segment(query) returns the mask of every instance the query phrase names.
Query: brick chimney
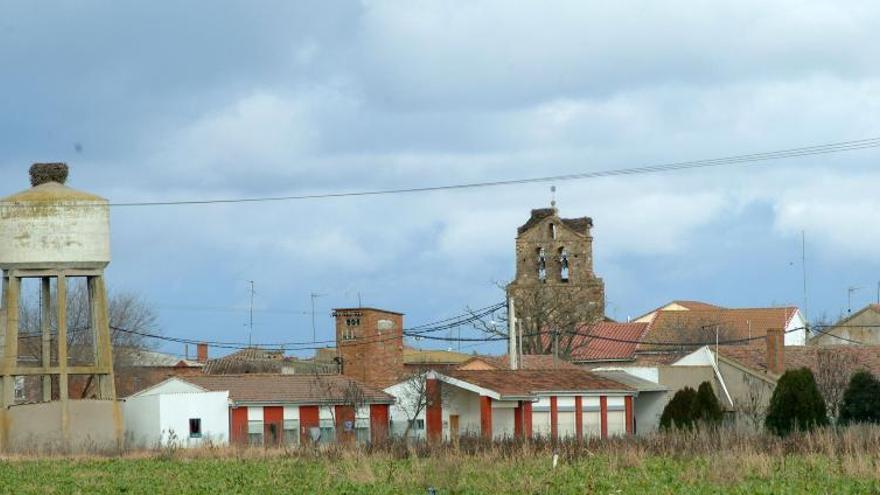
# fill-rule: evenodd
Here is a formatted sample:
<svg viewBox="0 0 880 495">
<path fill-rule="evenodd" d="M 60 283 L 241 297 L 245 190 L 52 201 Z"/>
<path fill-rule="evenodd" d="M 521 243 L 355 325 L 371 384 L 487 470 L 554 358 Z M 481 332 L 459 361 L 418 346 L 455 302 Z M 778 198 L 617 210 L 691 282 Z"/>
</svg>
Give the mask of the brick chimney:
<svg viewBox="0 0 880 495">
<path fill-rule="evenodd" d="M 779 328 L 772 328 L 767 330 L 766 336 L 767 360 L 767 370 L 775 374 L 780 375 L 785 371 L 784 356 L 784 337 L 783 330 Z"/>
<path fill-rule="evenodd" d="M 197 361 L 200 363 L 206 363 L 208 360 L 208 343 L 199 343 L 197 346 Z"/>
</svg>

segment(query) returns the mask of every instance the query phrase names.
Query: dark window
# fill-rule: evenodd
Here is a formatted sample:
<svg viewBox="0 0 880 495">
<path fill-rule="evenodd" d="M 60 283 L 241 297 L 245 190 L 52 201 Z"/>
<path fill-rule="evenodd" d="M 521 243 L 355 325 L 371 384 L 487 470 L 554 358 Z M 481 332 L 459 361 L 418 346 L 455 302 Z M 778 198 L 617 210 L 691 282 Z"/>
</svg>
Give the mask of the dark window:
<svg viewBox="0 0 880 495">
<path fill-rule="evenodd" d="M 199 438 L 202 436 L 201 423 L 201 418 L 190 418 L 189 421 L 189 434 L 190 438 Z"/>
</svg>

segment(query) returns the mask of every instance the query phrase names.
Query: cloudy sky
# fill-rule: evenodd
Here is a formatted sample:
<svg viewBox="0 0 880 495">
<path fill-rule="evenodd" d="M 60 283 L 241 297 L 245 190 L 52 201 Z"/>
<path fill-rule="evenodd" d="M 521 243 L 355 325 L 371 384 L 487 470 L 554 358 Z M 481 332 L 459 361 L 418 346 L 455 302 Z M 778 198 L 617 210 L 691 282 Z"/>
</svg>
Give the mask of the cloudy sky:
<svg viewBox="0 0 880 495">
<path fill-rule="evenodd" d="M 872 1 L 588 2 L 429 1 L 167 2 L 0 2 L 0 195 L 27 188 L 27 167 L 34 161 L 66 161 L 72 166 L 70 186 L 96 192 L 116 202 L 312 194 L 517 178 L 603 170 L 748 153 L 880 136 L 880 5 Z M 311 340 L 310 293 L 317 293 L 318 340 L 332 337 L 330 308 L 364 304 L 406 312 L 409 327 L 502 300 L 498 286 L 513 276 L 513 237 L 532 209 L 549 205 L 548 183 L 478 190 L 259 204 L 113 209 L 111 288 L 138 293 L 158 308 L 164 334 L 202 339 L 247 341 L 249 280 L 256 285 L 254 341 L 263 342 Z M 606 283 L 609 316 L 624 320 L 672 299 L 697 299 L 729 306 L 802 305 L 801 230 L 806 232 L 810 319 L 847 310 L 847 288 L 854 285 L 853 307 L 874 301 L 880 279 L 878 150 L 868 150 L 724 168 L 557 183 L 560 214 L 594 218 L 596 270 Z"/>
</svg>

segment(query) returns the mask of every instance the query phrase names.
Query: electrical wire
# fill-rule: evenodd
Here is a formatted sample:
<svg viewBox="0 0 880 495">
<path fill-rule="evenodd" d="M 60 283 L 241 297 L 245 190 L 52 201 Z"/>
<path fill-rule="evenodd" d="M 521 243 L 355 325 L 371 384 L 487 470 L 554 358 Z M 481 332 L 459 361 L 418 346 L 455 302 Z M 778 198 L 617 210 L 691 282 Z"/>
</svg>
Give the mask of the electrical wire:
<svg viewBox="0 0 880 495">
<path fill-rule="evenodd" d="M 880 147 L 880 137 L 837 142 L 818 145 L 698 160 L 666 163 L 625 168 L 526 178 L 403 188 L 394 188 L 360 191 L 351 191 L 297 195 L 185 200 L 110 202 L 109 207 L 150 207 L 273 202 L 406 194 L 484 188 L 539 183 L 594 179 L 600 178 L 659 173 L 735 165 L 745 165 L 774 160 L 876 148 Z M 108 203 L 71 203 L 71 206 L 102 206 Z M 0 203 L 5 206 L 26 206 L 26 203 Z"/>
</svg>

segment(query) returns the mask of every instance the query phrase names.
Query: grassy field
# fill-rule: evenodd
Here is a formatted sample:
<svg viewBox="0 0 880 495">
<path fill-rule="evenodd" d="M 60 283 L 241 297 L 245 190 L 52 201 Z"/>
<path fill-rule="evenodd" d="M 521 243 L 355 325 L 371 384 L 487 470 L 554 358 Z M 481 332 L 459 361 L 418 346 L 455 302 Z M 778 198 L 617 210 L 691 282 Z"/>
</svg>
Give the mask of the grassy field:
<svg viewBox="0 0 880 495">
<path fill-rule="evenodd" d="M 410 448 L 399 446 L 369 451 L 350 449 L 280 451 L 268 450 L 206 449 L 192 452 L 166 451 L 127 454 L 121 457 L 42 458 L 12 458 L 0 463 L 0 491 L 7 493 L 324 493 L 427 493 L 429 486 L 441 493 L 770 493 L 880 493 L 880 434 L 872 429 L 863 435 L 830 433 L 796 437 L 785 441 L 762 437 L 734 439 L 712 438 L 708 433 L 688 437 L 659 435 L 645 440 L 626 440 L 563 445 L 470 445 Z M 557 467 L 552 467 L 553 453 L 560 455 Z"/>
</svg>

